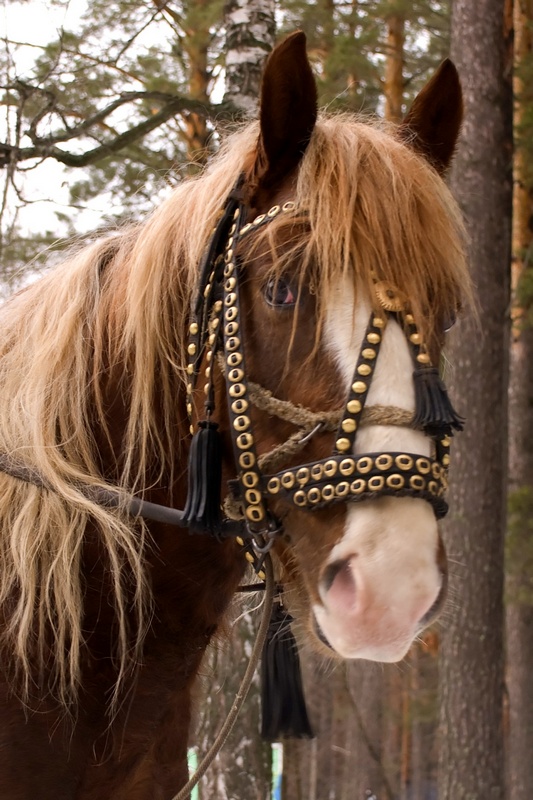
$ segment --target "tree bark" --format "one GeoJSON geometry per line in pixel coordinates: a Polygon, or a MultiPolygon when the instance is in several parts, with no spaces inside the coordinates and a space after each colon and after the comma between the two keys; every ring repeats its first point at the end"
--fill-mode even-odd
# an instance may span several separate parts
{"type": "Polygon", "coordinates": [[[510,509],[507,569],[507,686],[509,699],[508,800],[529,800],[533,795],[533,694],[531,686],[531,675],[533,671],[533,581],[531,551],[533,545],[530,513],[533,507],[533,329],[520,297],[520,285],[527,273],[531,274],[533,195],[526,174],[531,170],[530,155],[520,141],[526,106],[523,72],[525,61],[532,58],[533,40],[531,26],[533,22],[533,2],[529,0],[515,0],[514,13],[515,76],[513,81],[515,98],[514,122],[518,140],[514,161],[513,227],[513,326],[509,402],[510,424],[509,503],[510,509]]]}
{"type": "Polygon", "coordinates": [[[262,70],[265,58],[274,46],[276,29],[275,20],[275,0],[227,0],[225,8],[226,40],[226,79],[225,100],[233,104],[246,117],[256,117],[257,113],[262,70]]]}
{"type": "Polygon", "coordinates": [[[384,81],[385,109],[385,118],[395,122],[400,122],[402,118],[402,113],[404,86],[403,68],[404,64],[404,38],[405,18],[399,13],[392,14],[386,19],[387,31],[387,44],[384,81]]]}
{"type": "Polygon", "coordinates": [[[452,177],[452,187],[466,217],[469,234],[472,271],[479,301],[479,327],[471,314],[461,321],[451,343],[451,360],[456,368],[451,390],[460,407],[468,411],[467,429],[455,442],[451,476],[450,518],[445,527],[445,541],[451,560],[451,601],[441,647],[441,682],[439,800],[504,800],[504,777],[502,714],[503,666],[503,544],[505,525],[505,492],[507,477],[507,416],[511,186],[511,87],[507,79],[506,46],[504,31],[504,0],[455,0],[452,16],[452,55],[463,81],[466,112],[463,133],[452,177]]]}

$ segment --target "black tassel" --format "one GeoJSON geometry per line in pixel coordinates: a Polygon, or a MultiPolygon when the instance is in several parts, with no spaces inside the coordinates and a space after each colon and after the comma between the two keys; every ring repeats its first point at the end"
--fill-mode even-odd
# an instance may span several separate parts
{"type": "Polygon", "coordinates": [[[292,618],[285,610],[279,601],[274,604],[262,658],[262,723],[261,736],[268,741],[279,741],[281,737],[310,738],[314,736],[309,720],[304,696],[297,645],[290,628],[292,618]]]}
{"type": "Polygon", "coordinates": [[[194,434],[191,444],[188,463],[188,493],[184,511],[184,520],[193,532],[203,532],[208,531],[215,534],[219,531],[221,523],[220,501],[222,466],[222,447],[217,423],[204,420],[199,423],[199,430],[194,434]]]}
{"type": "Polygon", "coordinates": [[[454,409],[448,396],[446,388],[440,376],[437,368],[428,366],[420,366],[413,372],[416,410],[413,422],[414,427],[422,427],[426,434],[433,437],[438,437],[452,434],[452,428],[458,431],[463,430],[465,420],[454,409]]]}

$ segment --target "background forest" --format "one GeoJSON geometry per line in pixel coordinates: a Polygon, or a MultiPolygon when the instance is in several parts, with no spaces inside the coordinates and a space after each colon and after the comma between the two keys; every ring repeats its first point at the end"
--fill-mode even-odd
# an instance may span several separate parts
{"type": "MultiPolygon", "coordinates": [[[[229,129],[256,110],[261,65],[275,41],[296,27],[305,30],[323,107],[401,119],[414,96],[444,57],[451,55],[459,69],[465,94],[466,114],[463,136],[450,179],[469,226],[473,277],[479,293],[478,315],[466,312],[449,339],[450,385],[456,405],[468,415],[468,429],[455,446],[450,515],[443,529],[450,562],[450,602],[439,626],[425,633],[401,665],[321,664],[307,650],[301,653],[308,702],[317,738],[311,741],[283,741],[282,799],[293,800],[530,800],[533,796],[533,382],[533,271],[531,267],[533,168],[533,0],[313,0],[95,0],[74,6],[62,0],[48,4],[58,31],[44,44],[35,45],[31,34],[34,3],[3,1],[6,32],[0,51],[0,179],[0,257],[4,294],[59,257],[67,236],[94,237],[94,227],[119,226],[124,219],[146,214],[178,183],[204,165],[229,129]],[[16,12],[28,28],[7,25],[16,12]],[[59,202],[51,215],[49,198],[59,202]]],[[[261,799],[271,798],[272,748],[259,740],[259,694],[256,687],[228,744],[199,787],[198,798],[261,799]]],[[[210,652],[199,697],[195,749],[201,756],[213,739],[234,697],[249,651],[255,623],[251,608],[236,607],[230,640],[210,652]]]]}

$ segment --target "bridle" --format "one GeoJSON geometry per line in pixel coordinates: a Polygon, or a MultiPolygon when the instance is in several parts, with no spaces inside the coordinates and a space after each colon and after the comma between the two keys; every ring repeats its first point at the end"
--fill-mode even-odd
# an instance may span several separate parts
{"type": "MultiPolygon", "coordinates": [[[[241,241],[282,214],[295,214],[293,201],[273,208],[245,224],[245,208],[238,185],[228,199],[223,215],[214,232],[204,260],[189,328],[187,404],[192,434],[193,397],[202,370],[205,376],[205,419],[199,422],[199,428],[217,430],[211,419],[214,408],[214,366],[218,352],[218,362],[223,367],[234,462],[238,478],[230,483],[231,492],[240,507],[246,533],[258,557],[265,553],[282,531],[282,523],[269,506],[271,499],[278,498],[299,509],[311,511],[339,503],[354,502],[387,496],[420,498],[430,503],[438,520],[447,513],[446,495],[451,431],[462,430],[464,421],[455,412],[420,335],[413,315],[396,288],[376,280],[375,291],[381,306],[380,313],[371,313],[359,351],[347,399],[341,412],[332,452],[328,457],[269,474],[261,470],[250,411],[253,401],[246,366],[240,292],[244,268],[236,254],[241,241]],[[401,325],[412,352],[415,388],[416,410],[409,426],[423,431],[431,440],[433,453],[429,456],[407,452],[375,452],[353,455],[357,433],[360,428],[385,329],[391,316],[401,325]]],[[[227,522],[227,518],[209,517],[188,501],[185,518],[193,530],[208,530],[217,536],[227,522]]],[[[189,477],[199,467],[190,461],[189,477]]]]}

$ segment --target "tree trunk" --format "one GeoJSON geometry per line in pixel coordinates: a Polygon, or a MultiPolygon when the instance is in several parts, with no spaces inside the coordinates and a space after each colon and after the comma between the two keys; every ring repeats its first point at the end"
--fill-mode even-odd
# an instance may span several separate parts
{"type": "Polygon", "coordinates": [[[403,116],[402,111],[404,87],[403,82],[404,50],[404,37],[405,19],[400,13],[390,15],[386,20],[387,30],[387,44],[384,83],[385,105],[385,118],[395,122],[400,122],[403,116]]]}
{"type": "Polygon", "coordinates": [[[507,555],[507,684],[509,699],[508,800],[529,800],[533,795],[533,692],[530,682],[533,669],[533,576],[531,553],[533,544],[531,520],[533,503],[533,330],[520,297],[520,287],[527,274],[531,275],[533,198],[526,174],[532,172],[527,149],[520,145],[521,128],[526,110],[525,86],[522,74],[524,62],[532,57],[533,2],[529,0],[515,0],[514,13],[515,75],[514,79],[515,107],[515,128],[518,140],[514,163],[513,228],[513,332],[511,348],[511,364],[509,406],[510,418],[509,531],[507,555]]]}
{"type": "Polygon", "coordinates": [[[275,40],[275,0],[227,0],[225,7],[226,41],[226,79],[225,100],[231,103],[242,112],[243,116],[252,118],[257,116],[260,83],[264,60],[273,47],[275,40]]]}
{"type": "Polygon", "coordinates": [[[444,527],[446,547],[451,558],[450,593],[452,598],[441,645],[441,743],[439,785],[439,800],[504,800],[504,779],[502,713],[503,667],[503,552],[507,449],[508,326],[511,196],[511,88],[506,78],[504,19],[504,0],[455,0],[452,16],[452,56],[463,79],[466,112],[463,132],[451,184],[466,217],[469,234],[473,279],[478,293],[480,321],[479,328],[471,315],[461,321],[451,341],[451,359],[456,371],[450,386],[460,408],[468,411],[467,429],[455,442],[451,474],[450,519],[444,527]]]}

